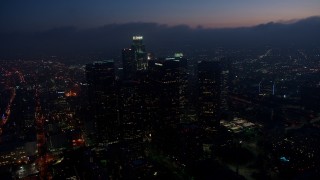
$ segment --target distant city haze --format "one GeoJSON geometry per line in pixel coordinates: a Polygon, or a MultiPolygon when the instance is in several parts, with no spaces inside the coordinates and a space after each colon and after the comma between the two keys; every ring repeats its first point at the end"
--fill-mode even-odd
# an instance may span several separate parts
{"type": "Polygon", "coordinates": [[[240,0],[201,0],[197,1],[191,0],[173,0],[151,1],[137,0],[133,1],[127,0],[116,1],[106,0],[67,0],[54,0],[56,1],[44,0],[40,1],[36,0],[20,1],[18,0],[0,1],[0,16],[1,32],[10,32],[39,31],[68,26],[79,28],[94,28],[108,24],[118,24],[142,22],[150,22],[174,26],[183,24],[195,28],[195,27],[214,28],[251,26],[263,23],[274,22],[285,22],[319,15],[320,1],[316,0],[240,0]]]}
{"type": "Polygon", "coordinates": [[[109,57],[120,56],[122,47],[126,47],[133,35],[142,35],[147,46],[147,50],[154,52],[159,55],[167,55],[172,54],[172,51],[177,52],[197,53],[199,49],[210,49],[218,47],[231,48],[256,48],[269,46],[276,47],[312,48],[317,47],[320,41],[320,16],[308,18],[291,23],[268,23],[246,28],[227,28],[221,29],[191,28],[185,25],[175,26],[168,26],[155,23],[142,23],[110,24],[96,28],[86,29],[80,29],[73,27],[65,27],[36,32],[20,32],[0,33],[0,58],[13,57],[25,57],[46,56],[59,55],[74,56],[101,55],[101,57],[109,57]]]}

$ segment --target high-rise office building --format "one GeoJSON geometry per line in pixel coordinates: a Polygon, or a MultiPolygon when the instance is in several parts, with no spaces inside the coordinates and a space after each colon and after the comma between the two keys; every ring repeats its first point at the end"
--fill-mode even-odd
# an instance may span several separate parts
{"type": "Polygon", "coordinates": [[[93,139],[98,143],[113,143],[119,141],[120,134],[119,127],[119,120],[118,97],[118,92],[115,78],[115,74],[114,61],[110,60],[106,61],[95,62],[91,64],[86,64],[86,76],[89,87],[88,88],[88,99],[90,107],[89,106],[88,112],[90,115],[88,121],[91,121],[93,124],[93,139]]]}
{"type": "Polygon", "coordinates": [[[86,75],[87,83],[91,86],[89,87],[94,87],[97,89],[101,89],[108,88],[112,86],[114,86],[115,80],[115,72],[114,61],[112,60],[107,60],[105,61],[97,61],[93,63],[89,64],[86,65],[86,75]]]}
{"type": "Polygon", "coordinates": [[[201,61],[198,65],[198,76],[199,82],[198,80],[199,85],[198,106],[199,120],[202,125],[208,126],[215,127],[219,126],[220,102],[221,88],[221,73],[220,66],[218,62],[210,61],[201,61]]]}
{"type": "Polygon", "coordinates": [[[120,111],[121,113],[121,136],[123,156],[127,161],[138,159],[142,157],[144,153],[143,152],[143,140],[145,128],[145,124],[146,124],[144,115],[145,113],[145,107],[143,101],[144,100],[143,95],[141,92],[142,88],[141,84],[137,81],[126,81],[122,83],[120,90],[120,97],[121,107],[120,111]]]}
{"type": "Polygon", "coordinates": [[[133,43],[131,47],[134,53],[134,58],[136,62],[136,70],[140,71],[143,70],[147,70],[148,64],[147,54],[145,50],[145,45],[143,43],[143,36],[133,36],[133,43]]]}
{"type": "Polygon", "coordinates": [[[221,109],[224,111],[228,111],[229,109],[228,101],[229,85],[229,70],[224,70],[222,71],[221,72],[221,109]]]}
{"type": "Polygon", "coordinates": [[[188,86],[187,60],[181,57],[174,57],[160,60],[150,63],[150,77],[152,86],[157,86],[158,94],[157,96],[160,97],[161,116],[163,125],[175,126],[183,120],[185,116],[188,103],[187,91],[188,86]]]}
{"type": "Polygon", "coordinates": [[[135,75],[137,67],[137,63],[135,59],[135,57],[134,50],[130,48],[126,48],[122,50],[122,55],[123,73],[123,78],[126,80],[133,79],[135,75]]]}
{"type": "Polygon", "coordinates": [[[131,80],[135,78],[137,74],[137,71],[143,71],[147,70],[148,64],[148,57],[150,60],[151,56],[151,54],[149,57],[145,50],[145,46],[143,43],[143,37],[141,36],[133,36],[133,41],[131,47],[132,48],[126,48],[122,50],[122,57],[123,71],[123,75],[125,80],[131,80]]]}

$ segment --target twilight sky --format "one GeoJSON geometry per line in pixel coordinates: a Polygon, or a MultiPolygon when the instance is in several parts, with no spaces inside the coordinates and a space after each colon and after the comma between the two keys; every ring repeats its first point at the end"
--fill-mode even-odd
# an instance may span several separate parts
{"type": "Polygon", "coordinates": [[[320,0],[0,0],[0,31],[4,32],[17,31],[36,31],[54,28],[64,26],[73,26],[81,28],[98,27],[106,24],[117,23],[142,22],[153,22],[171,25],[185,24],[194,27],[199,26],[215,28],[218,27],[232,27],[247,26],[274,21],[284,21],[320,15],[320,0]]]}

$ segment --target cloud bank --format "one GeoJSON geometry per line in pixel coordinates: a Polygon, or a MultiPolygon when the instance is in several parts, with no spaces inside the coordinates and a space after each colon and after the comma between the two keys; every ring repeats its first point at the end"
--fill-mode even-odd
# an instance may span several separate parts
{"type": "Polygon", "coordinates": [[[237,28],[212,29],[202,28],[191,28],[185,25],[174,26],[170,26],[154,23],[142,23],[110,24],[96,28],[80,30],[73,27],[63,27],[35,33],[0,33],[0,58],[10,57],[62,55],[68,55],[72,56],[94,54],[99,54],[120,55],[121,49],[130,46],[132,35],[144,35],[144,40],[148,50],[156,52],[174,50],[187,51],[191,51],[195,49],[210,49],[216,47],[236,48],[273,46],[272,47],[320,47],[320,17],[311,17],[306,19],[301,20],[290,23],[272,22],[251,27],[237,28]]]}

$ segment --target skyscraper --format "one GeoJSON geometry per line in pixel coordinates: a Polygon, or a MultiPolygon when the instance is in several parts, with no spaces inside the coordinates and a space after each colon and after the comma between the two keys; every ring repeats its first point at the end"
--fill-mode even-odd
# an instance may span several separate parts
{"type": "Polygon", "coordinates": [[[108,60],[106,61],[99,61],[89,64],[86,65],[86,77],[87,81],[90,86],[91,87],[95,87],[95,89],[101,89],[109,87],[114,85],[115,81],[115,74],[114,61],[112,60],[108,60]]]}
{"type": "Polygon", "coordinates": [[[141,94],[142,86],[138,81],[126,81],[121,84],[120,93],[120,97],[121,107],[120,111],[121,121],[121,125],[120,123],[122,133],[121,138],[122,143],[121,144],[122,153],[123,153],[122,157],[127,161],[129,161],[141,158],[143,155],[143,140],[145,128],[143,127],[146,125],[145,118],[144,113],[145,115],[145,107],[143,102],[144,100],[144,95],[142,92],[141,94]]]}
{"type": "Polygon", "coordinates": [[[136,70],[140,71],[141,70],[147,70],[148,65],[147,58],[147,54],[145,50],[145,45],[143,43],[143,36],[133,36],[133,43],[131,47],[133,51],[134,55],[134,59],[136,63],[136,70]]]}
{"type": "Polygon", "coordinates": [[[220,101],[221,87],[221,73],[220,66],[218,62],[208,61],[201,61],[198,65],[199,92],[198,101],[198,105],[199,119],[201,124],[203,125],[216,127],[219,126],[220,101]]]}
{"type": "Polygon", "coordinates": [[[126,48],[122,50],[122,56],[123,72],[123,76],[125,80],[133,79],[134,76],[136,72],[137,63],[135,59],[135,54],[133,49],[129,48],[126,48]]]}
{"type": "Polygon", "coordinates": [[[106,61],[95,62],[91,64],[86,64],[86,76],[89,87],[88,88],[88,94],[89,102],[88,113],[92,116],[87,120],[92,122],[94,127],[93,132],[94,137],[92,138],[98,143],[110,143],[117,142],[120,137],[119,127],[118,102],[118,92],[115,80],[115,74],[114,61],[110,60],[106,61]]]}
{"type": "Polygon", "coordinates": [[[150,86],[153,85],[156,87],[155,91],[158,91],[157,97],[161,97],[159,99],[161,114],[162,122],[164,126],[175,126],[181,122],[185,120],[185,116],[188,103],[187,91],[188,87],[187,59],[180,57],[175,57],[171,58],[167,58],[160,60],[153,61],[149,64],[150,76],[150,86]]]}
{"type": "Polygon", "coordinates": [[[137,71],[142,71],[147,70],[148,64],[148,55],[145,50],[145,46],[143,43],[143,37],[141,36],[133,36],[133,41],[131,47],[132,48],[124,48],[122,51],[122,57],[123,71],[124,79],[127,80],[131,80],[135,78],[137,71]]]}
{"type": "Polygon", "coordinates": [[[220,96],[221,100],[221,109],[224,111],[228,111],[229,107],[228,106],[228,98],[229,82],[229,70],[224,70],[222,71],[221,72],[221,98],[220,96]]]}

